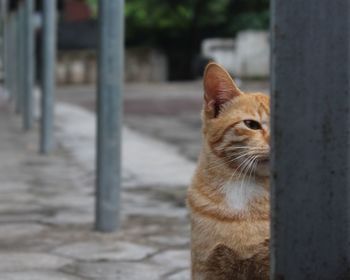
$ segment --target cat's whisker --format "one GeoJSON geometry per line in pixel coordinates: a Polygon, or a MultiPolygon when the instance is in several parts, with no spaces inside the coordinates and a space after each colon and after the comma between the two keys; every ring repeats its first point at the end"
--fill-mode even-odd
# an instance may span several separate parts
{"type": "Polygon", "coordinates": [[[222,160],[220,160],[214,161],[214,165],[213,165],[209,168],[206,170],[208,171],[215,168],[226,165],[227,164],[231,163],[235,161],[240,158],[244,157],[248,155],[250,155],[250,153],[245,153],[240,155],[237,157],[233,157],[235,158],[227,157],[226,159],[226,157],[222,160]],[[215,163],[219,163],[220,164],[215,164],[215,163]]]}
{"type": "MultiPolygon", "coordinates": [[[[249,158],[248,158],[244,160],[234,171],[232,175],[231,175],[229,180],[228,181],[230,182],[238,171],[239,171],[241,166],[244,165],[249,158]]],[[[239,179],[239,176],[238,177],[239,179]]]]}
{"type": "Polygon", "coordinates": [[[230,149],[235,150],[243,149],[255,151],[256,150],[261,150],[261,148],[255,147],[250,147],[246,146],[246,147],[239,148],[235,147],[230,148],[230,149]]]}
{"type": "Polygon", "coordinates": [[[246,176],[252,167],[252,166],[254,163],[256,159],[256,156],[252,156],[250,162],[249,160],[248,165],[246,169],[245,170],[244,177],[246,177],[246,176]]]}
{"type": "Polygon", "coordinates": [[[247,165],[248,167],[251,160],[251,157],[249,157],[247,162],[246,163],[243,167],[239,174],[238,179],[242,178],[241,177],[242,174],[243,176],[243,177],[242,181],[240,185],[240,192],[242,192],[244,181],[245,176],[244,175],[244,171],[247,167],[247,165]]]}
{"type": "Polygon", "coordinates": [[[251,153],[247,152],[247,153],[242,154],[234,158],[236,160],[243,157],[248,155],[251,156],[255,154],[256,153],[251,153]]]}
{"type": "Polygon", "coordinates": [[[250,166],[253,160],[254,160],[254,156],[251,156],[249,159],[249,160],[246,165],[242,171],[242,173],[243,179],[244,179],[246,175],[250,168],[250,166]]]}
{"type": "MultiPolygon", "coordinates": [[[[249,157],[247,158],[241,162],[239,166],[238,165],[231,177],[232,180],[233,177],[237,172],[242,170],[241,167],[243,168],[249,159],[249,157]]],[[[239,176],[238,177],[239,179],[239,176]]]]}
{"type": "MultiPolygon", "coordinates": [[[[242,164],[244,163],[248,163],[248,161],[247,160],[254,157],[254,161],[257,159],[265,157],[265,153],[258,153],[255,151],[239,151],[235,157],[233,157],[227,156],[223,158],[221,158],[215,161],[213,161],[214,164],[210,166],[210,167],[205,170],[209,171],[232,163],[235,161],[238,161],[239,159],[247,157],[247,159],[244,159],[236,169],[236,170],[240,170],[240,167],[244,168],[242,171],[241,169],[242,173],[246,167],[247,168],[249,167],[242,164]]],[[[245,174],[240,174],[243,175],[245,174]]]]}
{"type": "MultiPolygon", "coordinates": [[[[255,157],[253,156],[252,156],[250,161],[248,163],[246,169],[245,167],[245,172],[243,173],[243,177],[240,188],[241,188],[241,192],[242,190],[245,186],[244,184],[245,182],[246,176],[251,168],[252,168],[252,166],[256,158],[256,155],[255,157]]],[[[249,177],[248,178],[249,180],[249,177]]]]}
{"type": "Polygon", "coordinates": [[[240,163],[240,164],[236,169],[234,173],[234,175],[237,171],[241,171],[238,177],[239,179],[241,174],[242,173],[247,166],[246,166],[249,162],[255,155],[253,154],[247,153],[238,157],[235,157],[234,160],[236,160],[243,157],[248,155],[249,156],[240,163]]]}
{"type": "Polygon", "coordinates": [[[253,161],[251,165],[251,169],[248,177],[248,180],[250,180],[252,176],[254,171],[256,168],[258,162],[257,158],[259,157],[256,156],[253,161]]]}
{"type": "Polygon", "coordinates": [[[247,166],[247,163],[248,165],[251,159],[253,157],[251,156],[247,158],[244,162],[244,164],[240,170],[240,172],[238,176],[238,179],[240,179],[242,174],[247,166]]]}
{"type": "Polygon", "coordinates": [[[214,165],[212,165],[208,168],[205,170],[209,171],[213,169],[215,169],[222,166],[226,165],[234,161],[232,160],[234,159],[228,158],[227,159],[219,160],[214,162],[214,165]]]}
{"type": "Polygon", "coordinates": [[[239,155],[245,153],[253,155],[265,155],[266,153],[265,151],[257,150],[251,150],[253,151],[248,150],[246,151],[240,151],[236,153],[235,154],[239,155]]]}
{"type": "Polygon", "coordinates": [[[249,175],[248,176],[247,181],[250,181],[252,175],[256,165],[257,160],[256,162],[256,157],[254,157],[254,159],[252,161],[250,165],[250,172],[248,168],[246,175],[247,174],[248,174],[249,171],[249,175]]]}
{"type": "Polygon", "coordinates": [[[263,150],[263,148],[255,147],[243,146],[245,147],[237,147],[234,146],[230,147],[224,147],[216,150],[221,151],[226,151],[224,150],[228,151],[243,150],[247,150],[256,151],[263,150]]]}

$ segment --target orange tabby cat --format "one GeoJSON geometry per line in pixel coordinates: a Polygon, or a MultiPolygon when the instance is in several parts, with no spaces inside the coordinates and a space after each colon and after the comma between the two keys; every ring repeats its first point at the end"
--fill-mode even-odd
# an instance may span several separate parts
{"type": "Polygon", "coordinates": [[[191,211],[192,280],[242,280],[269,279],[269,149],[269,139],[270,135],[269,120],[270,113],[268,96],[258,93],[246,94],[240,91],[226,71],[214,62],[207,66],[204,77],[204,106],[202,114],[203,126],[203,146],[198,165],[193,181],[188,193],[188,205],[191,211]]]}

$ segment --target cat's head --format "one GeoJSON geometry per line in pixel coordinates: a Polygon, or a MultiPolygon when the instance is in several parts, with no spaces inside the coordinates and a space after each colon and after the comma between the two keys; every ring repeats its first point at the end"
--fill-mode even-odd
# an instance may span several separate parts
{"type": "Polygon", "coordinates": [[[245,93],[240,90],[225,69],[214,63],[210,63],[205,70],[204,79],[204,90],[203,127],[204,139],[207,149],[206,153],[211,153],[212,166],[219,168],[229,168],[237,174],[255,174],[263,176],[269,176],[270,130],[270,119],[269,96],[259,93],[245,93]]]}

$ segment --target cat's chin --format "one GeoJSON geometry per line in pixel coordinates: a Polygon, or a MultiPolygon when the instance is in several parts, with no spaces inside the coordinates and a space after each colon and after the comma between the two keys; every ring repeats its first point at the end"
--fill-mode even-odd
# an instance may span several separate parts
{"type": "Polygon", "coordinates": [[[268,160],[263,160],[258,163],[256,169],[256,173],[259,177],[260,176],[266,177],[270,175],[270,161],[268,160]]]}

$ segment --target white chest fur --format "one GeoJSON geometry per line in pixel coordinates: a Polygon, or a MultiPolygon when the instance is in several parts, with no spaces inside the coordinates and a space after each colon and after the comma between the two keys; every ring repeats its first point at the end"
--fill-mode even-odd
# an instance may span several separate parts
{"type": "Polygon", "coordinates": [[[224,194],[227,205],[232,209],[238,211],[244,211],[247,207],[250,201],[260,197],[265,196],[267,192],[262,185],[256,183],[255,180],[239,180],[235,181],[231,181],[226,183],[222,186],[222,190],[224,194]]]}

